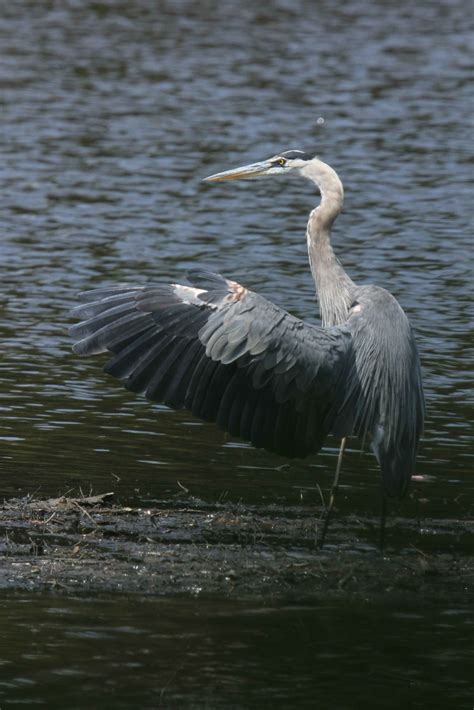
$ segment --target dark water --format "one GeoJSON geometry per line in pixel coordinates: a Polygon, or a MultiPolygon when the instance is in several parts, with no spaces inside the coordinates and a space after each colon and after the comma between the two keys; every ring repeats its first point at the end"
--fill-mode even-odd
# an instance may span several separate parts
{"type": "MultiPolygon", "coordinates": [[[[1,233],[0,496],[114,489],[123,503],[144,504],[180,491],[178,481],[200,498],[295,503],[302,495],[319,503],[315,485],[328,486],[334,469],[336,440],[316,458],[280,469],[283,460],[226,438],[213,428],[130,395],[102,375],[98,361],[80,361],[71,354],[66,329],[77,291],[95,286],[171,278],[200,263],[240,280],[298,315],[314,319],[316,311],[304,237],[307,214],[317,201],[309,186],[297,180],[209,187],[199,182],[203,176],[289,148],[313,149],[338,170],[346,189],[345,210],[335,229],[334,242],[353,280],[384,285],[400,300],[418,333],[429,413],[417,473],[424,477],[400,510],[409,517],[422,498],[426,516],[450,519],[472,517],[474,490],[470,397],[470,302],[472,298],[472,194],[468,181],[472,165],[469,24],[472,9],[468,1],[371,3],[365,0],[346,3],[276,0],[262,7],[253,2],[99,1],[40,2],[21,0],[0,9],[1,233]]],[[[102,693],[111,707],[156,707],[163,687],[177,705],[261,707],[319,698],[328,707],[353,707],[352,693],[376,687],[379,707],[383,687],[407,700],[413,688],[421,699],[416,707],[435,706],[438,691],[467,702],[467,671],[462,671],[469,622],[465,610],[444,608],[407,610],[384,608],[251,608],[215,603],[81,599],[56,601],[26,597],[3,598],[4,629],[2,706],[15,698],[60,707],[86,707],[102,693]],[[380,619],[388,623],[386,656],[380,634],[380,619]]],[[[374,458],[355,444],[347,459],[340,512],[373,513],[379,501],[374,458]]]]}
{"type": "Polygon", "coordinates": [[[362,707],[406,708],[472,707],[472,694],[468,674],[472,653],[473,622],[469,610],[396,609],[368,609],[368,604],[300,606],[253,605],[219,600],[189,601],[113,598],[39,598],[16,597],[12,612],[11,598],[0,603],[0,613],[8,613],[11,619],[3,641],[9,646],[8,661],[0,653],[0,673],[9,680],[0,683],[1,707],[9,707],[8,697],[19,704],[47,698],[47,708],[155,708],[159,707],[232,708],[289,708],[293,707],[350,709],[362,707]],[[428,647],[422,647],[428,627],[433,643],[428,647]],[[448,651],[456,646],[456,656],[448,651]]]}

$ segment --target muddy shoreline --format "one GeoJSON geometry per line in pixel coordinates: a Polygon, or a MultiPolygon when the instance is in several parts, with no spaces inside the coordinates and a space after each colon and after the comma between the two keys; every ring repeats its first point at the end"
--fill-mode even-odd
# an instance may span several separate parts
{"type": "Polygon", "coordinates": [[[73,498],[63,497],[44,500],[26,498],[6,500],[0,507],[0,589],[75,592],[114,592],[165,595],[214,594],[229,598],[279,599],[356,598],[368,600],[445,600],[472,603],[474,587],[473,521],[467,520],[424,520],[422,527],[417,521],[399,518],[389,521],[387,547],[383,555],[377,549],[377,519],[334,516],[326,548],[321,551],[316,548],[318,521],[313,507],[270,506],[266,508],[220,503],[212,505],[196,498],[165,501],[160,507],[142,508],[123,507],[116,503],[113,492],[97,496],[73,498]]]}

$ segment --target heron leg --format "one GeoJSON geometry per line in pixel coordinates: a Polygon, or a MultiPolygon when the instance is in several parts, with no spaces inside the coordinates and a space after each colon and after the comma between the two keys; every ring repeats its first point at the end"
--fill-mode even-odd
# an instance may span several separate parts
{"type": "Polygon", "coordinates": [[[338,489],[342,461],[347,439],[345,436],[341,441],[335,475],[331,489],[329,502],[326,508],[322,533],[317,545],[319,549],[323,548],[324,543],[329,524],[330,516],[334,503],[336,494],[338,489]]]}
{"type": "Polygon", "coordinates": [[[387,499],[386,495],[382,492],[382,505],[380,521],[380,552],[383,553],[385,544],[385,531],[386,527],[387,507],[387,499]]]}

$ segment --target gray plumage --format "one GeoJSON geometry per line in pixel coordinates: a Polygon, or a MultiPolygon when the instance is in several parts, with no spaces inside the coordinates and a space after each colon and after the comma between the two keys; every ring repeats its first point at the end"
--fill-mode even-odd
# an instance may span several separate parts
{"type": "Polygon", "coordinates": [[[357,286],[345,272],[331,248],[330,227],[342,208],[343,191],[341,182],[332,168],[300,151],[288,151],[263,162],[211,176],[210,181],[257,177],[295,171],[317,184],[321,193],[321,203],[310,215],[307,232],[309,257],[320,304],[322,326],[305,323],[248,289],[217,274],[200,271],[189,273],[190,285],[168,284],[97,290],[83,294],[84,303],[76,309],[76,316],[84,320],[71,328],[77,354],[88,355],[109,351],[113,357],[105,364],[105,371],[122,380],[129,389],[175,408],[187,408],[197,416],[216,423],[226,431],[283,456],[303,456],[318,452],[330,432],[342,437],[353,434],[371,437],[371,444],[380,466],[384,490],[389,495],[404,495],[412,474],[423,423],[424,404],[418,353],[409,322],[396,300],[384,289],[374,286],[357,286]]]}

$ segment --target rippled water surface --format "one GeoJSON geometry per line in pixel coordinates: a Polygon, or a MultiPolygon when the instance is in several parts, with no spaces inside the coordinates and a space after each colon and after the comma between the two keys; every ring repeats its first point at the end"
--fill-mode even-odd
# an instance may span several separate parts
{"type": "MultiPolygon", "coordinates": [[[[345,208],[334,231],[335,246],[353,280],[384,285],[399,299],[416,329],[424,372],[427,406],[426,430],[417,471],[422,478],[400,510],[411,516],[421,499],[427,516],[450,519],[472,516],[474,493],[472,434],[469,405],[472,290],[472,192],[469,188],[472,97],[469,92],[469,3],[463,0],[424,3],[400,2],[274,0],[269,4],[143,0],[40,2],[22,0],[2,6],[0,13],[0,91],[2,160],[0,167],[0,351],[0,496],[114,490],[122,503],[146,504],[179,491],[179,483],[199,498],[296,503],[302,494],[320,503],[315,485],[329,486],[336,459],[335,439],[317,458],[282,469],[283,459],[227,438],[210,426],[132,396],[102,374],[99,361],[82,361],[71,354],[67,328],[78,291],[96,286],[182,277],[189,266],[205,265],[240,280],[300,316],[315,320],[317,312],[304,239],[307,214],[317,200],[309,185],[296,180],[210,186],[200,183],[205,175],[291,148],[314,150],[337,169],[346,187],[345,208]]],[[[145,613],[126,599],[119,601],[124,620],[111,620],[115,602],[61,600],[54,631],[50,600],[31,607],[29,599],[7,598],[1,612],[10,618],[9,640],[25,609],[27,635],[49,638],[49,651],[2,653],[9,684],[2,692],[45,701],[37,687],[43,685],[57,695],[86,674],[89,692],[103,687],[100,674],[62,652],[79,633],[81,649],[91,641],[92,666],[106,666],[113,693],[122,661],[142,687],[141,706],[156,707],[158,688],[172,688],[178,702],[210,707],[225,699],[224,685],[235,705],[264,706],[262,698],[288,701],[295,686],[314,692],[314,665],[324,663],[322,698],[327,702],[340,677],[354,684],[362,670],[346,652],[352,638],[363,638],[355,656],[365,657],[380,629],[375,610],[369,620],[346,609],[268,609],[266,616],[242,607],[195,613],[193,605],[145,605],[153,626],[146,628],[145,613]],[[325,632],[333,641],[325,654],[314,646],[322,613],[327,620],[325,632]],[[283,628],[302,639],[271,662],[272,647],[285,643],[283,628]],[[214,681],[201,696],[192,657],[214,681]],[[156,653],[167,654],[165,676],[154,682],[156,653]],[[225,663],[216,665],[218,644],[225,644],[225,663]],[[333,642],[344,626],[347,643],[333,642]],[[190,625],[190,643],[178,620],[190,625]],[[233,633],[242,615],[245,632],[233,633]],[[193,637],[192,620],[198,618],[199,634],[193,637]],[[207,664],[205,638],[213,648],[207,664]],[[8,660],[19,664],[14,678],[8,660]],[[95,620],[105,615],[103,633],[95,620]],[[159,626],[160,614],[170,622],[159,626]]],[[[460,610],[434,610],[400,620],[405,640],[416,625],[412,662],[385,679],[388,689],[414,687],[433,696],[448,652],[451,672],[441,689],[464,688],[459,678],[466,616],[460,610]],[[419,668],[423,645],[432,649],[419,668]]],[[[374,513],[379,497],[374,459],[354,441],[345,464],[341,512],[374,513]]],[[[390,610],[391,653],[403,655],[396,645],[397,614],[390,610]]],[[[333,707],[353,707],[342,689],[333,707]]],[[[78,698],[67,707],[85,707],[78,698]]]]}
{"type": "MultiPolygon", "coordinates": [[[[349,608],[336,604],[279,606],[226,602],[219,600],[197,601],[129,599],[118,596],[89,600],[52,598],[17,598],[2,639],[9,645],[8,661],[0,651],[0,671],[10,679],[0,683],[0,699],[8,698],[27,705],[30,698],[47,698],[47,708],[155,708],[159,707],[232,708],[316,707],[333,708],[431,708],[446,707],[444,700],[449,697],[451,707],[471,707],[472,693],[466,670],[470,663],[473,625],[469,609],[458,609],[455,613],[431,608],[396,610],[355,603],[349,608]],[[425,628],[429,626],[433,643],[424,649],[425,628]],[[456,645],[456,658],[446,649],[456,645]]],[[[10,611],[9,599],[0,604],[0,614],[10,611]]]]}

